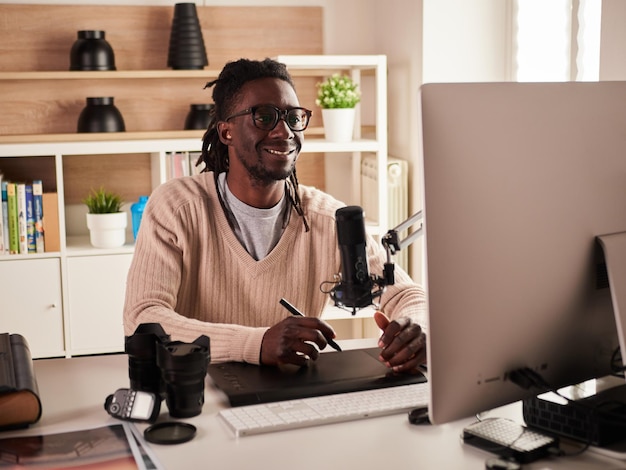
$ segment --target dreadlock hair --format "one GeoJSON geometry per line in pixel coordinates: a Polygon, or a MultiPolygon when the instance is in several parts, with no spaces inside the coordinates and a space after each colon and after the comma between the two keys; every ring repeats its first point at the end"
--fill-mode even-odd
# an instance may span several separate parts
{"type": "MultiPolygon", "coordinates": [[[[267,58],[262,61],[245,59],[229,62],[224,66],[217,79],[207,83],[204,88],[213,87],[212,96],[214,104],[210,112],[210,117],[208,127],[203,137],[202,151],[197,164],[204,162],[205,166],[202,172],[213,171],[217,182],[218,173],[227,172],[229,168],[228,146],[220,141],[217,128],[217,123],[224,120],[234,112],[234,106],[243,86],[250,81],[262,78],[275,78],[283,80],[288,83],[295,89],[293,81],[285,65],[274,60],[267,58]]],[[[304,215],[298,190],[298,182],[295,166],[286,184],[288,197],[296,211],[303,219],[305,230],[309,232],[309,225],[304,215]]]]}

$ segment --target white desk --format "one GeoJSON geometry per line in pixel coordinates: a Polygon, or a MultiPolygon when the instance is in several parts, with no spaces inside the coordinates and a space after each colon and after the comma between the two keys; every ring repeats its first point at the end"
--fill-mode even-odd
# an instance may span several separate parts
{"type": "MultiPolygon", "coordinates": [[[[186,420],[198,428],[198,435],[188,443],[170,446],[150,445],[166,469],[212,468],[221,470],[263,468],[298,470],[371,469],[484,469],[486,459],[492,455],[463,444],[460,438],[461,431],[472,419],[439,426],[418,426],[410,425],[405,414],[247,437],[236,439],[226,430],[216,413],[227,405],[222,402],[220,394],[207,387],[202,415],[186,420]]],[[[43,418],[28,429],[18,432],[0,433],[0,437],[41,434],[88,428],[118,422],[107,414],[103,407],[106,396],[119,388],[129,387],[127,355],[113,355],[59,359],[36,360],[34,364],[43,405],[43,418]]],[[[626,463],[586,453],[579,457],[540,461],[524,466],[524,470],[531,469],[626,469],[626,463]]],[[[521,405],[516,404],[494,410],[491,415],[521,418],[521,405]]],[[[170,419],[164,403],[159,420],[170,419]]]]}

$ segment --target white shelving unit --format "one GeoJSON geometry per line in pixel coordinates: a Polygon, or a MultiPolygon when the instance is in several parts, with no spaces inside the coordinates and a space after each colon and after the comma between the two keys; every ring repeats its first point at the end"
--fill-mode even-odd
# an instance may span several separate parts
{"type": "Polygon", "coordinates": [[[119,352],[124,350],[122,315],[126,276],[133,254],[132,235],[127,235],[127,245],[113,249],[99,249],[91,246],[87,236],[78,236],[68,231],[67,206],[64,199],[63,158],[79,155],[89,155],[92,159],[114,154],[149,153],[156,161],[164,161],[168,152],[200,149],[201,143],[198,138],[145,139],[145,135],[137,136],[128,134],[116,137],[120,140],[63,141],[24,143],[0,143],[0,172],[3,158],[21,158],[26,168],[34,158],[53,159],[55,168],[58,202],[60,251],[35,254],[0,255],[0,285],[2,289],[3,317],[3,330],[24,335],[28,340],[33,357],[71,356],[76,355],[119,352]]]}
{"type": "MultiPolygon", "coordinates": [[[[0,137],[0,173],[5,159],[23,159],[20,165],[31,169],[34,176],[42,157],[54,165],[58,202],[60,251],[25,255],[0,255],[0,287],[2,291],[3,330],[22,334],[28,338],[33,357],[69,356],[123,351],[122,313],[126,276],[133,252],[132,242],[118,249],[98,249],[90,246],[87,237],[78,236],[67,229],[69,208],[64,199],[64,158],[85,154],[92,158],[104,158],[108,155],[150,154],[152,187],[165,181],[165,163],[168,152],[200,151],[202,131],[168,131],[115,134],[77,134],[0,137]]],[[[366,74],[375,78],[375,96],[364,96],[364,100],[374,99],[375,119],[373,135],[362,136],[361,117],[357,118],[354,141],[344,143],[333,143],[317,137],[305,138],[302,153],[348,154],[351,158],[352,203],[359,203],[361,188],[361,154],[370,152],[377,156],[379,174],[386,174],[387,156],[386,56],[281,56],[277,59],[286,64],[295,76],[322,76],[337,72],[349,73],[358,84],[366,74]]],[[[378,178],[379,220],[370,222],[368,229],[376,235],[387,230],[386,210],[387,204],[386,178],[378,178]]],[[[130,80],[136,75],[142,78],[158,72],[138,71],[118,76],[119,72],[94,72],[130,80]]],[[[69,79],[67,72],[46,72],[45,79],[69,79]]],[[[350,313],[334,312],[329,316],[333,319],[351,318],[350,313]]],[[[25,72],[23,79],[42,79],[39,72],[25,72]]],[[[15,80],[14,74],[0,74],[0,80],[15,80]]],[[[353,335],[360,336],[361,326],[355,323],[353,335]]]]}

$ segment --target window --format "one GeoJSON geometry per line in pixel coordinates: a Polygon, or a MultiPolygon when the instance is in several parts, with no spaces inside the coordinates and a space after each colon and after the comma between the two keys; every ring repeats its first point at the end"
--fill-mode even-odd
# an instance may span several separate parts
{"type": "Polygon", "coordinates": [[[601,0],[516,0],[514,14],[514,41],[515,47],[514,62],[515,80],[520,81],[597,81],[599,76],[600,21],[601,13],[601,0]]]}

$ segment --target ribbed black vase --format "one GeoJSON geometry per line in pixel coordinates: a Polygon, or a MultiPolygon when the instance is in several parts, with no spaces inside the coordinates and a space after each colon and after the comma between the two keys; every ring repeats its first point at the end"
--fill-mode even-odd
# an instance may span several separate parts
{"type": "Polygon", "coordinates": [[[175,5],[170,37],[167,66],[175,69],[202,69],[209,64],[195,3],[179,3],[175,5]]]}
{"type": "Polygon", "coordinates": [[[120,132],[125,131],[125,124],[122,115],[118,109],[114,104],[114,97],[89,97],[85,100],[87,104],[78,117],[77,132],[81,133],[96,132],[120,132]]]}

